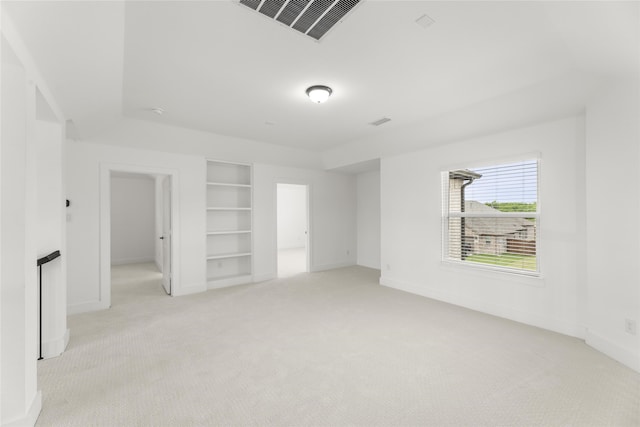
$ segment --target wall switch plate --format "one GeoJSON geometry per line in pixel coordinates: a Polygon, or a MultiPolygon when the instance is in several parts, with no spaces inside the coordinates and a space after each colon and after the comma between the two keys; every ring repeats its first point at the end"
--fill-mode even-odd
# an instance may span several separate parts
{"type": "Polygon", "coordinates": [[[635,320],[629,319],[625,319],[625,332],[630,334],[632,335],[636,335],[637,331],[637,325],[635,320]]]}

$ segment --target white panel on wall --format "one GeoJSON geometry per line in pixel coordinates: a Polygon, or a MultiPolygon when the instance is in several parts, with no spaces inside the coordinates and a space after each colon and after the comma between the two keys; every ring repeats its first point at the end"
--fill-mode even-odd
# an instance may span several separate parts
{"type": "Polygon", "coordinates": [[[131,174],[129,175],[112,175],[111,182],[111,259],[112,265],[142,262],[152,262],[155,257],[155,184],[153,177],[141,174],[131,174]]]}
{"type": "Polygon", "coordinates": [[[380,171],[371,171],[357,175],[357,263],[360,265],[380,270],[380,171]]]}

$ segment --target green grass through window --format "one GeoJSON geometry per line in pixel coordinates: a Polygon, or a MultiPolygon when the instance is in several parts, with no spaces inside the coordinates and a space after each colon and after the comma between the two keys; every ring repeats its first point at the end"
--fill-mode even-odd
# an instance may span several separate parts
{"type": "Polygon", "coordinates": [[[527,255],[511,254],[506,253],[502,255],[495,255],[477,254],[468,256],[465,261],[499,266],[503,267],[514,268],[533,271],[537,270],[536,256],[527,255]]]}

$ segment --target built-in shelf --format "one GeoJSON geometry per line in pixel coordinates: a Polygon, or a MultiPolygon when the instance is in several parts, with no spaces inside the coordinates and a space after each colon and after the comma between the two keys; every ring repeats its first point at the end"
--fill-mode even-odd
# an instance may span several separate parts
{"type": "Polygon", "coordinates": [[[245,234],[252,233],[252,231],[250,230],[234,230],[230,231],[211,231],[207,232],[207,235],[211,236],[218,235],[228,235],[241,234],[245,234]]]}
{"type": "Polygon", "coordinates": [[[209,186],[217,186],[230,187],[247,188],[251,188],[251,185],[245,184],[222,183],[220,182],[207,182],[208,187],[209,186]]]}
{"type": "Polygon", "coordinates": [[[207,256],[207,260],[214,260],[231,258],[240,257],[245,257],[253,255],[249,252],[250,253],[232,253],[216,255],[207,256]]]}
{"type": "Polygon", "coordinates": [[[207,217],[206,245],[207,275],[208,287],[211,289],[251,282],[253,269],[252,244],[252,165],[209,160],[207,164],[207,179],[206,183],[207,217]]]}

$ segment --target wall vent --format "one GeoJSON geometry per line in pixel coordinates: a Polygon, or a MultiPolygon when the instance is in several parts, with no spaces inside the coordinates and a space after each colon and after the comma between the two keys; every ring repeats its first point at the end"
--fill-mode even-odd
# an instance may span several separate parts
{"type": "Polygon", "coordinates": [[[376,120],[368,124],[370,124],[374,126],[379,126],[390,121],[391,121],[391,119],[386,117],[383,117],[383,118],[376,120]]]}
{"type": "Polygon", "coordinates": [[[239,3],[304,34],[318,41],[332,28],[338,23],[342,21],[346,16],[362,0],[239,0],[239,3]]]}

